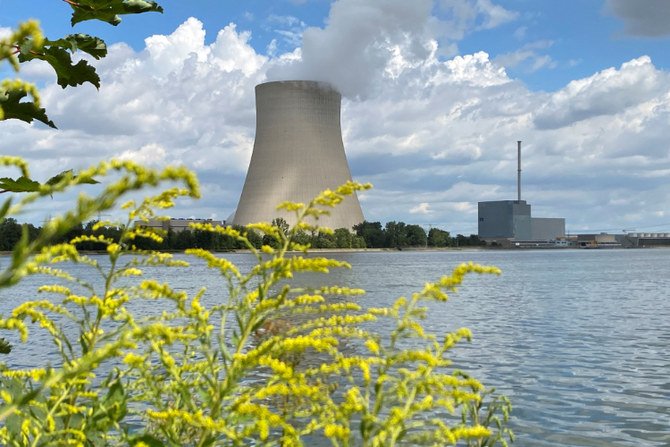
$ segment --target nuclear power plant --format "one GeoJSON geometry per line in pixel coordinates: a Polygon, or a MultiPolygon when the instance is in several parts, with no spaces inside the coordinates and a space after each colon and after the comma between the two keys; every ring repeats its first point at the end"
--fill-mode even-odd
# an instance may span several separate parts
{"type": "MultiPolygon", "coordinates": [[[[296,223],[294,214],[275,208],[284,201],[307,203],[323,190],[335,188],[351,179],[342,138],[340,119],[341,94],[328,84],[311,81],[276,81],[256,85],[256,133],[252,156],[238,206],[231,221],[235,225],[245,225],[256,222],[269,222],[278,217],[285,219],[290,224],[296,223]]],[[[318,225],[334,228],[351,228],[365,219],[356,195],[347,198],[327,216],[319,217],[318,225]]]]}
{"type": "Polygon", "coordinates": [[[517,141],[517,160],[518,164],[517,175],[517,200],[510,200],[478,202],[478,234],[479,238],[488,242],[496,242],[504,245],[510,242],[518,243],[523,242],[554,241],[565,238],[565,218],[537,218],[531,216],[531,205],[525,201],[521,199],[521,141],[517,141]]]}

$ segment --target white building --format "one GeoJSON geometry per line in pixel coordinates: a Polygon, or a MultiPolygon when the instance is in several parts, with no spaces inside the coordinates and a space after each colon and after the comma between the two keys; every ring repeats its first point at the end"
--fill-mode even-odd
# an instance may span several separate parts
{"type": "Polygon", "coordinates": [[[184,230],[190,229],[190,224],[195,223],[210,224],[214,226],[226,226],[226,221],[222,221],[209,219],[189,218],[173,218],[169,219],[152,219],[146,222],[137,221],[135,224],[146,228],[159,229],[167,232],[171,230],[175,233],[178,233],[184,230]]]}

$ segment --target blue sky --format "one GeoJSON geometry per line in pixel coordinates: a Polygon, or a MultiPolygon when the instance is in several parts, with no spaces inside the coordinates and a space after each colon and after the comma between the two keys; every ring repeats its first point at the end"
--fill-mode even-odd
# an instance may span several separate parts
{"type": "MultiPolygon", "coordinates": [[[[670,69],[670,51],[666,50],[670,39],[667,34],[659,36],[649,36],[626,33],[625,18],[618,17],[612,7],[602,0],[569,0],[565,1],[543,0],[507,0],[492,2],[510,12],[514,17],[496,27],[486,28],[480,19],[464,30],[462,39],[458,39],[458,51],[461,55],[485,50],[492,59],[522,51],[534,52],[518,64],[508,64],[508,74],[523,81],[529,88],[548,91],[560,88],[572,80],[587,76],[608,67],[615,66],[644,54],[651,57],[657,68],[670,69]],[[551,58],[538,68],[537,57],[551,58]]],[[[286,33],[298,33],[305,27],[322,27],[326,24],[331,2],[326,0],[223,2],[211,0],[169,0],[161,2],[165,10],[163,14],[147,14],[140,16],[126,16],[122,25],[117,27],[91,22],[79,24],[73,30],[102,36],[108,43],[126,42],[138,51],[143,48],[145,38],[154,34],[169,34],[189,17],[197,17],[208,32],[206,43],[214,41],[216,31],[229,23],[236,23],[240,29],[253,32],[249,43],[258,53],[265,53],[273,39],[277,42],[279,50],[290,51],[294,47],[286,33]]],[[[0,24],[9,26],[28,16],[40,19],[47,34],[55,36],[72,32],[69,22],[70,8],[56,0],[40,0],[32,2],[21,2],[14,0],[0,0],[0,24]]],[[[433,9],[434,16],[446,20],[450,19],[449,11],[436,2],[433,9]]],[[[642,3],[662,4],[663,0],[643,0],[642,3]]],[[[461,0],[453,3],[477,3],[471,1],[461,0]]]]}
{"type": "MultiPolygon", "coordinates": [[[[253,85],[263,81],[297,77],[317,78],[334,84],[344,95],[342,119],[345,143],[354,178],[375,183],[375,189],[360,197],[367,220],[401,220],[468,234],[476,231],[476,201],[515,198],[516,140],[524,140],[524,193],[537,217],[565,217],[569,231],[617,230],[670,231],[670,145],[667,135],[670,124],[670,3],[665,0],[581,0],[577,1],[523,0],[337,0],[220,2],[211,0],[161,1],[166,13],[126,17],[119,27],[82,23],[73,30],[102,36],[111,46],[110,57],[96,64],[104,82],[100,91],[87,87],[62,92],[47,69],[35,62],[22,73],[43,87],[44,102],[60,129],[56,131],[15,123],[2,123],[0,137],[12,146],[2,149],[28,158],[44,175],[62,165],[83,166],[102,158],[122,156],[153,164],[184,163],[199,173],[206,196],[200,202],[176,208],[174,215],[224,218],[235,208],[254,141],[253,85]]],[[[0,31],[28,17],[40,18],[49,38],[70,32],[68,5],[56,0],[21,1],[0,0],[0,31]]],[[[25,218],[40,221],[36,213],[25,218]]]]}

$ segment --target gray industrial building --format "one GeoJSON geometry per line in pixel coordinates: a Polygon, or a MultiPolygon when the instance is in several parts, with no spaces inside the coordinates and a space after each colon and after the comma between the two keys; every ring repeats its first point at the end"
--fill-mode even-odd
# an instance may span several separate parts
{"type": "Polygon", "coordinates": [[[219,226],[226,227],[226,220],[218,220],[198,218],[169,218],[167,219],[151,219],[147,221],[136,221],[134,225],[156,230],[171,231],[175,233],[179,233],[185,230],[191,231],[190,224],[194,223],[201,224],[210,224],[213,226],[219,226]]]}
{"type": "Polygon", "coordinates": [[[517,200],[490,201],[478,202],[478,234],[479,238],[488,242],[506,243],[512,241],[554,241],[565,238],[565,218],[536,218],[531,215],[531,205],[521,199],[521,141],[518,141],[518,158],[517,185],[518,195],[517,200]]]}
{"type": "Polygon", "coordinates": [[[566,237],[565,224],[565,218],[539,218],[531,217],[531,240],[538,241],[547,241],[554,240],[566,237]]]}
{"type": "Polygon", "coordinates": [[[565,237],[565,218],[536,218],[531,216],[531,205],[524,201],[504,200],[506,201],[487,201],[478,203],[478,234],[480,239],[499,242],[504,240],[517,241],[553,241],[565,237]]]}
{"type": "Polygon", "coordinates": [[[519,201],[507,200],[505,201],[487,201],[478,203],[478,234],[481,239],[512,239],[527,240],[531,239],[532,232],[531,221],[531,206],[524,201],[519,201]]]}
{"type": "MultiPolygon", "coordinates": [[[[328,84],[310,81],[279,81],[264,83],[256,86],[256,134],[252,156],[239,203],[231,222],[236,225],[245,225],[256,222],[269,222],[278,217],[285,219],[289,224],[295,223],[295,215],[275,208],[284,201],[307,203],[325,189],[332,189],[352,179],[342,141],[340,118],[341,95],[328,84]]],[[[365,220],[357,197],[354,195],[346,198],[329,216],[320,216],[319,225],[335,228],[350,228],[365,220]]]]}

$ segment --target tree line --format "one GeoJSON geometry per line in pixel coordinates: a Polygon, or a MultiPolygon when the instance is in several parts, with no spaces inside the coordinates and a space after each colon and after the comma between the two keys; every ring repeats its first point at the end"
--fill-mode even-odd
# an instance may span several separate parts
{"type": "MultiPolygon", "coordinates": [[[[310,233],[302,232],[297,234],[293,241],[319,249],[393,248],[398,249],[420,247],[456,247],[485,245],[476,235],[465,236],[460,234],[452,237],[448,231],[432,228],[427,232],[419,225],[393,221],[387,222],[384,227],[380,222],[365,221],[353,227],[353,231],[343,228],[336,229],[332,234],[321,232],[310,233]]],[[[172,251],[199,248],[216,251],[225,251],[248,248],[231,237],[205,231],[188,229],[180,231],[168,230],[163,236],[163,242],[159,243],[149,238],[136,238],[135,243],[139,249],[172,251]]],[[[13,218],[6,218],[0,222],[0,251],[11,251],[21,238],[24,230],[31,241],[42,229],[31,224],[20,224],[13,218]]],[[[105,226],[94,229],[97,221],[91,221],[85,224],[78,224],[54,243],[67,242],[78,236],[104,236],[117,241],[122,230],[114,226],[105,226]]],[[[272,245],[276,243],[273,239],[238,225],[237,229],[248,234],[249,241],[258,249],[263,245],[272,245]]],[[[104,250],[106,245],[93,241],[84,241],[77,244],[81,250],[104,250]]],[[[283,229],[289,228],[284,219],[274,219],[273,224],[283,229]]]]}
{"type": "Polygon", "coordinates": [[[480,240],[478,236],[473,234],[466,236],[458,234],[454,237],[447,231],[431,227],[428,233],[419,225],[393,221],[387,222],[383,228],[381,222],[369,222],[365,221],[353,227],[355,234],[363,238],[367,248],[394,248],[399,249],[407,247],[447,247],[480,246],[485,245],[485,242],[480,240]]]}

